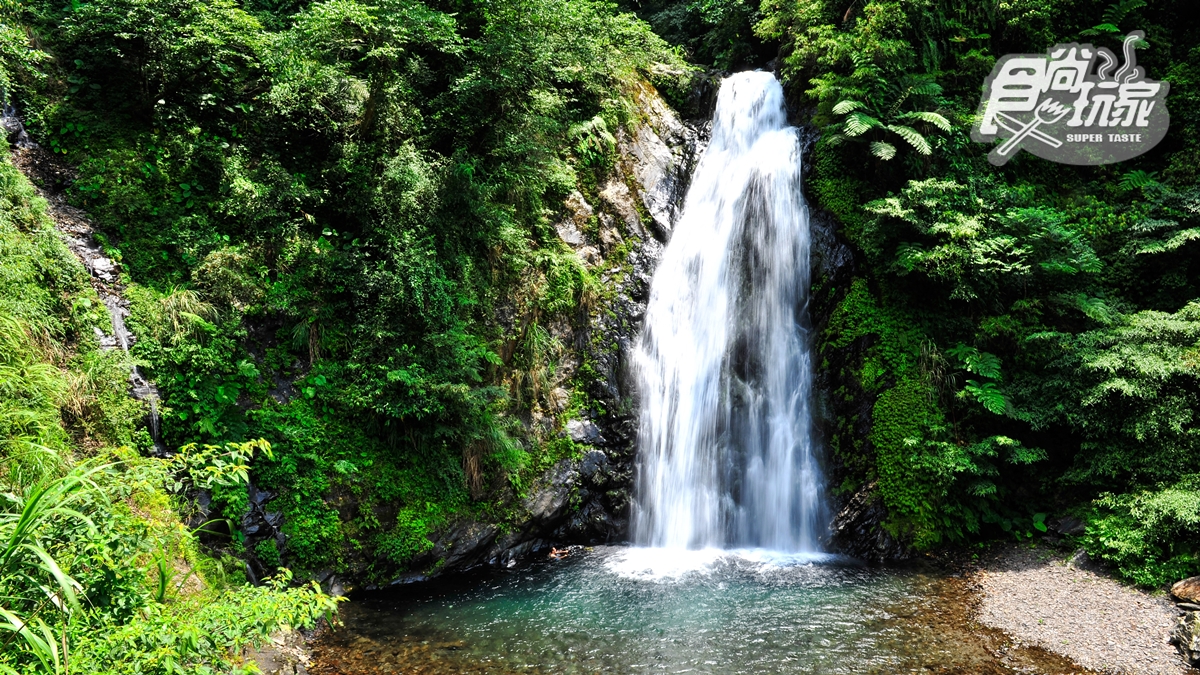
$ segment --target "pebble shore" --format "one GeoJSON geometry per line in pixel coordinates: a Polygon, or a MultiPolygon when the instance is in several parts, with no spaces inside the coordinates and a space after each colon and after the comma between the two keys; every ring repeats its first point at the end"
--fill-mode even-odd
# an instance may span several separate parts
{"type": "Polygon", "coordinates": [[[982,559],[976,577],[982,595],[978,618],[982,624],[1003,630],[1014,638],[1066,656],[1082,666],[1108,675],[1186,675],[1193,672],[1167,639],[1179,613],[1165,595],[1154,595],[1131,588],[1078,562],[1073,563],[1060,552],[1041,547],[1011,546],[992,551],[982,559]]]}

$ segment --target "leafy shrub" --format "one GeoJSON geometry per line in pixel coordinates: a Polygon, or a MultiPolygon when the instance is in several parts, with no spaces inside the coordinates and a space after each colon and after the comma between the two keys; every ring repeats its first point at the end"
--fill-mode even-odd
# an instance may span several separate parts
{"type": "Polygon", "coordinates": [[[1161,587],[1200,572],[1200,475],[1189,475],[1168,486],[1121,495],[1105,494],[1095,502],[1095,508],[1083,537],[1084,546],[1091,555],[1114,566],[1119,574],[1128,581],[1152,588],[1161,587]]]}

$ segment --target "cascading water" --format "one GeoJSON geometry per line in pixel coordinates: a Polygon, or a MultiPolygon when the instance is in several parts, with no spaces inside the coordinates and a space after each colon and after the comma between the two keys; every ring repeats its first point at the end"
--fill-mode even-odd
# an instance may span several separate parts
{"type": "Polygon", "coordinates": [[[666,548],[751,547],[801,553],[818,551],[823,516],[822,480],[812,441],[809,404],[813,365],[808,340],[809,235],[807,212],[801,189],[801,153],[797,130],[787,125],[782,88],[770,72],[743,72],[727,78],[720,88],[710,143],[695,172],[679,220],[654,277],[636,362],[640,383],[641,407],[638,494],[632,530],[636,544],[666,548]]]}

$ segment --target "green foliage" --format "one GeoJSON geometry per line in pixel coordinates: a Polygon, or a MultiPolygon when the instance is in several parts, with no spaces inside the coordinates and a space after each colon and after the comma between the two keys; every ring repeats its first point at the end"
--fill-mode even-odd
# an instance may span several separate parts
{"type": "Polygon", "coordinates": [[[245,461],[258,443],[183,453],[173,462],[144,457],[129,447],[106,449],[131,440],[149,441],[147,432],[136,429],[145,409],[127,395],[130,363],[117,354],[99,352],[91,331],[107,326],[107,317],[83,270],[56,235],[31,187],[5,158],[0,169],[0,393],[0,673],[225,673],[240,667],[240,648],[261,643],[282,626],[311,626],[318,617],[330,617],[336,603],[313,585],[287,590],[287,573],[269,587],[233,587],[218,563],[205,555],[173,510],[170,492],[177,487],[173,469],[182,469],[190,481],[235,485],[245,494],[245,461]],[[79,461],[84,452],[97,457],[79,461]]]}
{"type": "Polygon", "coordinates": [[[1082,541],[1090,554],[1113,565],[1119,574],[1130,582],[1150,587],[1161,587],[1200,572],[1200,552],[1196,543],[1200,540],[1200,477],[1190,474],[1169,485],[1122,495],[1104,494],[1097,500],[1082,541]]]}
{"type": "MultiPolygon", "coordinates": [[[[606,289],[560,242],[552,226],[568,193],[592,190],[613,163],[618,126],[631,122],[630,97],[650,80],[678,93],[687,90],[691,68],[644,23],[604,2],[589,0],[261,3],[106,0],[69,4],[32,0],[0,20],[1,83],[24,109],[32,132],[79,170],[70,197],[100,220],[108,252],[122,267],[137,336],[133,355],[161,389],[165,441],[185,447],[178,482],[209,487],[222,514],[234,520],[246,509],[245,478],[275,493],[288,544],[255,546],[262,562],[388,574],[422,557],[437,530],[466,515],[503,520],[533,472],[577,450],[569,441],[542,438],[526,421],[548,394],[565,350],[551,324],[581,321],[606,289]],[[257,437],[274,449],[250,461],[244,442],[257,437]]],[[[992,3],[806,0],[663,2],[639,4],[638,11],[693,59],[725,67],[768,60],[778,42],[793,104],[821,131],[807,184],[818,205],[834,212],[862,264],[833,307],[819,344],[823,360],[838,362],[838,405],[871,412],[867,434],[858,419],[839,419],[831,441],[849,486],[873,484],[891,515],[888,528],[920,548],[1004,532],[1024,538],[1044,529],[1047,515],[1097,501],[1095,549],[1146,584],[1195,549],[1151,542],[1149,521],[1193,538],[1181,501],[1153,500],[1198,460],[1195,444],[1198,199],[1194,187],[1200,137],[1195,75],[1200,56],[1183,2],[992,3]],[[1149,33],[1138,63],[1172,82],[1172,141],[1123,169],[1063,167],[1024,156],[995,169],[965,134],[984,78],[999,54],[1040,51],[1094,31],[1098,45],[1134,24],[1149,33]]],[[[27,486],[60,476],[79,438],[145,444],[113,392],[121,363],[95,355],[91,328],[104,326],[105,314],[14,168],[0,168],[0,339],[0,416],[9,477],[27,486]]],[[[106,616],[131,626],[144,597],[172,603],[162,552],[140,551],[151,573],[104,581],[106,616]]]]}
{"type": "MultiPolygon", "coordinates": [[[[1083,436],[1083,452],[1077,457],[1074,469],[1066,475],[1067,480],[1091,482],[1116,488],[1126,481],[1143,485],[1166,481],[1187,471],[1200,457],[1200,448],[1195,441],[1197,424],[1195,412],[1200,404],[1200,304],[1192,302],[1175,314],[1147,311],[1120,317],[1112,326],[1085,332],[1064,343],[1071,374],[1079,380],[1072,383],[1078,406],[1063,411],[1068,422],[1083,436]]],[[[1061,339],[1067,336],[1046,337],[1042,339],[1061,339]]]]}
{"type": "Polygon", "coordinates": [[[1200,118],[1185,112],[1171,120],[1173,143],[1124,167],[1068,168],[1028,157],[1002,169],[985,162],[986,146],[970,143],[963,130],[979,104],[979,86],[999,54],[1036,52],[1089,35],[1111,49],[1127,29],[1147,30],[1138,63],[1159,77],[1169,76],[1182,111],[1195,96],[1196,37],[1181,27],[1187,3],[1091,2],[1067,6],[1022,1],[993,4],[875,0],[848,6],[824,0],[763,4],[759,35],[783,42],[784,77],[823,133],[813,152],[810,194],[842,222],[841,235],[860,253],[859,275],[841,297],[831,298],[833,310],[819,344],[824,361],[841,365],[835,402],[844,411],[832,439],[850,490],[872,483],[891,513],[890,529],[919,547],[984,535],[1029,536],[1046,529],[1047,514],[1092,508],[1088,550],[1118,566],[1125,578],[1153,586],[1194,570],[1195,533],[1189,508],[1196,452],[1195,308],[1200,292],[1194,259],[1199,221],[1194,184],[1200,118]],[[853,438],[871,406],[869,443],[853,438]],[[930,145],[893,129],[906,123],[930,145]]]}
{"type": "MultiPolygon", "coordinates": [[[[905,104],[922,98],[936,100],[943,90],[935,82],[917,79],[891,85],[880,75],[880,69],[865,61],[855,70],[855,77],[864,84],[854,87],[842,84],[842,88],[862,94],[866,102],[849,99],[839,100],[831,109],[832,114],[844,117],[839,124],[832,125],[827,144],[837,145],[845,141],[869,141],[871,154],[884,161],[892,159],[897,153],[897,147],[891,142],[869,139],[889,137],[883,131],[896,135],[920,155],[931,155],[932,147],[925,135],[908,125],[919,124],[946,132],[952,131],[951,122],[939,113],[931,111],[901,111],[905,104]]],[[[822,81],[812,93],[821,98],[825,87],[833,87],[822,81]]]]}
{"type": "Polygon", "coordinates": [[[89,673],[120,675],[140,673],[188,673],[211,674],[236,671],[246,666],[238,655],[247,647],[263,645],[277,631],[295,628],[310,628],[336,611],[337,600],[322,593],[315,583],[289,588],[290,575],[285,571],[262,587],[244,586],[228,592],[219,603],[191,602],[172,605],[151,604],[127,624],[80,635],[72,666],[89,673]]]}
{"type": "Polygon", "coordinates": [[[208,445],[199,446],[194,443],[180,448],[171,460],[174,465],[173,469],[178,478],[175,484],[175,491],[182,491],[185,479],[193,486],[200,489],[211,489],[215,487],[231,487],[244,485],[249,482],[249,464],[257,450],[269,459],[274,459],[270,445],[267,441],[260,439],[241,443],[227,443],[223,447],[208,445]]]}
{"type": "Polygon", "coordinates": [[[774,56],[774,46],[757,38],[752,27],[761,18],[758,3],[748,0],[648,0],[644,2],[622,3],[622,7],[635,12],[652,26],[656,33],[672,44],[677,45],[685,52],[691,62],[727,70],[748,66],[759,66],[774,56]]]}

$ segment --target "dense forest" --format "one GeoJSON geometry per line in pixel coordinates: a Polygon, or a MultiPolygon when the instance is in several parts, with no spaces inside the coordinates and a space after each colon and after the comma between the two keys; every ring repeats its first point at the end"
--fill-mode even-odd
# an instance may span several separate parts
{"type": "Polygon", "coordinates": [[[313,580],[330,571],[361,584],[386,582],[428,558],[436,532],[465,519],[516,528],[531,487],[560,460],[580,457],[588,445],[563,432],[568,420],[612,414],[595,396],[594,345],[565,343],[555,325],[583,326],[609,309],[633,239],[611,247],[600,266],[580,258],[555,230],[575,193],[593,203],[619,159],[618,138],[644,116],[636,97],[650,86],[685,116],[702,121],[713,76],[746,68],[773,68],[785,86],[794,120],[814,133],[804,180],[810,208],[831,218],[854,263],[842,277],[813,279],[818,366],[831,384],[823,434],[835,502],[863,493],[887,514],[878,526],[909,554],[1039,536],[1055,518],[1083,523],[1071,540],[1131,582],[1153,588],[1200,571],[1200,243],[1200,28],[1183,0],[1066,1],[708,0],[613,4],[591,0],[28,0],[0,2],[0,90],[53,171],[36,187],[58,192],[97,223],[97,241],[116,264],[135,340],[127,356],[101,347],[110,319],[82,267],[56,233],[46,202],[10,157],[0,167],[0,672],[97,673],[231,672],[243,649],[284,626],[310,626],[337,605],[313,580]],[[998,57],[1082,41],[1114,50],[1131,30],[1145,31],[1136,56],[1149,77],[1170,83],[1171,127],[1163,143],[1121,164],[1070,167],[1024,153],[998,168],[970,137],[983,83],[998,57]],[[257,494],[271,494],[283,537],[254,536],[239,526],[257,494]],[[126,396],[132,364],[158,385],[161,434],[147,422],[148,403],[126,396]],[[567,383],[555,374],[566,353],[582,354],[567,383]]]}

